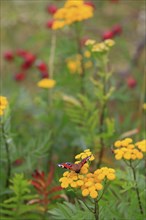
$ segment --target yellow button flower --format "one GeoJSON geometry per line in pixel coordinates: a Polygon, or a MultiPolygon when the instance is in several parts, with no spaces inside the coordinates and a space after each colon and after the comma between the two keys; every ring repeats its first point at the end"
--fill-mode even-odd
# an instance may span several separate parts
{"type": "Polygon", "coordinates": [[[69,185],[69,183],[67,182],[62,182],[61,185],[62,188],[67,188],[69,185]]]}
{"type": "Polygon", "coordinates": [[[108,174],[107,175],[107,179],[110,180],[114,180],[116,178],[115,175],[116,174],[110,173],[108,174]]]}
{"type": "Polygon", "coordinates": [[[0,96],[0,115],[1,117],[4,113],[4,110],[7,108],[8,104],[7,98],[3,96],[0,96]]]}
{"type": "Polygon", "coordinates": [[[131,154],[127,152],[127,153],[124,154],[123,157],[124,158],[127,160],[130,160],[131,158],[131,154]]]}
{"type": "Polygon", "coordinates": [[[82,196],[88,196],[89,194],[89,190],[88,189],[84,189],[82,192],[82,196]]]}
{"type": "Polygon", "coordinates": [[[96,183],[95,186],[97,190],[102,190],[103,189],[103,185],[100,183],[96,183]]]}
{"type": "Polygon", "coordinates": [[[114,146],[118,148],[119,146],[120,148],[122,144],[121,141],[116,141],[114,144],[114,146]]]}
{"type": "Polygon", "coordinates": [[[95,199],[95,197],[96,199],[98,195],[97,191],[93,191],[95,190],[91,191],[90,194],[91,198],[95,199]]]}
{"type": "Polygon", "coordinates": [[[78,186],[81,186],[85,183],[81,180],[78,180],[77,183],[78,186]]]}
{"type": "Polygon", "coordinates": [[[56,83],[56,81],[52,79],[48,79],[46,78],[41,80],[37,83],[38,87],[44,88],[48,88],[46,89],[50,88],[49,89],[54,87],[56,83]]]}
{"type": "Polygon", "coordinates": [[[70,186],[74,188],[76,188],[78,186],[76,182],[71,182],[70,186]]]}

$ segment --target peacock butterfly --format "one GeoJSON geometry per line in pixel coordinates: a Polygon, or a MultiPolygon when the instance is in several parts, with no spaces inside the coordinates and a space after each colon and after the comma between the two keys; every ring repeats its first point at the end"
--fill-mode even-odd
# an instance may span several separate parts
{"type": "Polygon", "coordinates": [[[59,166],[59,167],[71,170],[77,172],[75,173],[79,173],[83,165],[89,160],[91,156],[89,156],[83,159],[82,160],[82,161],[77,164],[75,164],[68,162],[62,163],[57,165],[59,166]]]}

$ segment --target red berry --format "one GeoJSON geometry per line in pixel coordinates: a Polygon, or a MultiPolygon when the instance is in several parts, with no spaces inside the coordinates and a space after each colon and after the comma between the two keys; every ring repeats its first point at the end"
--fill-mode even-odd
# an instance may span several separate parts
{"type": "Polygon", "coordinates": [[[113,32],[111,31],[107,31],[103,33],[102,38],[104,40],[108,39],[112,39],[114,36],[113,32]]]}
{"type": "Polygon", "coordinates": [[[52,19],[48,21],[46,25],[48,29],[49,27],[51,29],[53,25],[54,21],[54,19],[52,19]]]}
{"type": "Polygon", "coordinates": [[[47,6],[47,9],[48,13],[53,15],[54,14],[55,14],[58,9],[56,6],[56,5],[51,4],[47,6]]]}
{"type": "Polygon", "coordinates": [[[93,8],[94,10],[95,8],[95,6],[93,2],[92,1],[88,1],[84,3],[84,4],[89,6],[93,8]]]}
{"type": "Polygon", "coordinates": [[[122,33],[122,29],[121,25],[115,25],[114,27],[113,25],[112,31],[114,35],[118,35],[122,33]]]}
{"type": "Polygon", "coordinates": [[[16,73],[14,77],[15,80],[19,82],[19,81],[23,81],[25,79],[26,75],[26,74],[22,72],[23,73],[16,73]]]}
{"type": "Polygon", "coordinates": [[[129,76],[127,80],[127,84],[129,88],[133,88],[137,85],[137,81],[131,76],[129,76]]]}
{"type": "Polygon", "coordinates": [[[12,61],[14,59],[14,55],[12,51],[6,51],[4,54],[4,59],[8,61],[12,61]]]}

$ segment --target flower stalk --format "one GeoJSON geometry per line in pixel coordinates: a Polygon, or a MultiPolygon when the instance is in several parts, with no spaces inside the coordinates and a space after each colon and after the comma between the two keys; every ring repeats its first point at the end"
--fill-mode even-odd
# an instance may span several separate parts
{"type": "Polygon", "coordinates": [[[9,181],[11,174],[11,164],[10,155],[9,146],[6,133],[5,130],[3,122],[1,125],[2,129],[2,134],[5,146],[7,159],[7,171],[6,180],[6,184],[5,185],[7,189],[9,186],[9,181]]]}
{"type": "Polygon", "coordinates": [[[141,201],[140,196],[140,195],[137,182],[135,169],[134,168],[132,165],[131,160],[130,162],[130,166],[133,174],[133,178],[135,183],[135,189],[137,196],[137,198],[139,206],[140,213],[143,215],[144,214],[141,201]]]}

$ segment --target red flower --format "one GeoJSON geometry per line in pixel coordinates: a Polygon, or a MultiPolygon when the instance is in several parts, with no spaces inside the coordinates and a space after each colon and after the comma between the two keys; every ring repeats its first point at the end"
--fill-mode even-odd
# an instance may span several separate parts
{"type": "Polygon", "coordinates": [[[8,61],[12,61],[14,58],[14,53],[11,51],[6,51],[4,54],[4,59],[8,61]]]}
{"type": "Polygon", "coordinates": [[[36,58],[34,55],[28,52],[22,57],[24,58],[24,62],[21,67],[23,68],[21,69],[25,69],[25,70],[31,67],[34,62],[36,58]]]}
{"type": "Polygon", "coordinates": [[[18,49],[16,52],[16,56],[17,55],[21,57],[25,57],[28,52],[27,51],[22,49],[18,49]]]}
{"type": "Polygon", "coordinates": [[[113,25],[112,31],[115,37],[116,34],[117,35],[121,34],[122,33],[122,29],[121,25],[115,25],[114,27],[113,25]]]}
{"type": "Polygon", "coordinates": [[[52,187],[52,183],[54,174],[54,166],[51,165],[50,170],[50,171],[47,176],[42,170],[42,172],[37,170],[32,174],[33,179],[31,180],[31,184],[34,186],[38,193],[40,198],[34,202],[40,203],[44,208],[44,210],[47,210],[48,206],[49,203],[55,199],[60,197],[60,195],[54,193],[63,189],[59,186],[56,186],[52,187]]]}
{"type": "Polygon", "coordinates": [[[51,4],[50,3],[47,7],[47,10],[49,14],[54,15],[52,14],[57,13],[55,12],[59,9],[55,6],[57,5],[51,4]]]}
{"type": "Polygon", "coordinates": [[[86,1],[88,2],[84,2],[84,4],[89,6],[93,8],[94,10],[95,8],[95,6],[93,2],[91,1],[86,1]]]}
{"type": "Polygon", "coordinates": [[[129,76],[127,80],[127,84],[129,88],[133,88],[132,89],[136,87],[137,83],[137,81],[131,76],[129,76]]]}
{"type": "Polygon", "coordinates": [[[13,165],[16,166],[20,166],[24,161],[24,159],[23,158],[20,158],[16,159],[14,162],[13,160],[13,165]]]}
{"type": "Polygon", "coordinates": [[[43,72],[47,72],[48,71],[48,67],[47,64],[42,61],[38,61],[37,59],[36,65],[39,70],[43,72]]]}
{"type": "Polygon", "coordinates": [[[48,72],[41,72],[41,78],[49,78],[49,76],[48,72]]]}
{"type": "Polygon", "coordinates": [[[14,77],[15,80],[19,82],[24,80],[26,78],[26,74],[22,72],[20,73],[16,73],[14,77]]]}
{"type": "Polygon", "coordinates": [[[104,40],[108,39],[112,39],[114,36],[113,32],[111,31],[107,31],[103,33],[102,38],[104,40]]]}
{"type": "Polygon", "coordinates": [[[51,29],[53,25],[54,21],[54,19],[52,19],[48,21],[46,25],[46,27],[51,29]]]}

